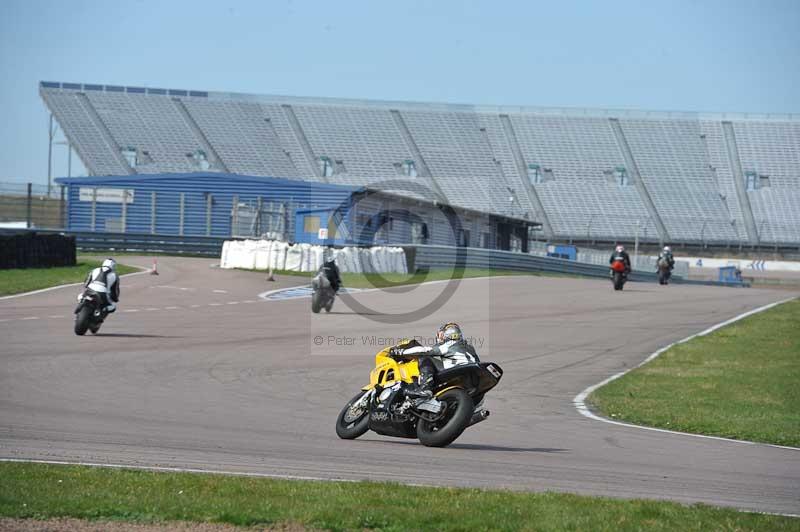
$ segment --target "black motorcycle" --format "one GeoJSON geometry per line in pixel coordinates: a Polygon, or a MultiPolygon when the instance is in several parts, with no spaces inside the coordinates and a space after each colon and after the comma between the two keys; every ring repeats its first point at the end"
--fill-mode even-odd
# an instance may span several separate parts
{"type": "Polygon", "coordinates": [[[335,300],[336,293],[324,272],[318,272],[312,280],[312,313],[318,313],[324,308],[326,312],[330,312],[335,300]]]}
{"type": "Polygon", "coordinates": [[[97,333],[107,314],[102,296],[93,290],[87,288],[81,295],[77,306],[74,311],[75,315],[74,331],[76,335],[84,335],[88,329],[93,334],[97,333]]]}

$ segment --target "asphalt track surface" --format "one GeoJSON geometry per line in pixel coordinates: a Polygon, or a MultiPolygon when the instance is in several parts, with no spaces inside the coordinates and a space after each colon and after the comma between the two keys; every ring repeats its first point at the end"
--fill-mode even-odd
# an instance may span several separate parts
{"type": "MultiPolygon", "coordinates": [[[[301,279],[287,276],[268,284],[261,274],[216,269],[208,259],[161,258],[159,276],[141,275],[123,278],[120,312],[110,317],[97,336],[76,337],[71,330],[75,287],[0,301],[0,457],[189,468],[317,478],[388,480],[409,483],[574,492],[584,494],[699,502],[767,512],[800,514],[800,451],[649,431],[599,422],[579,415],[571,401],[583,389],[636,364],[660,347],[756,307],[788,297],[786,291],[629,283],[623,292],[615,293],[607,281],[533,277],[464,280],[441,310],[410,323],[391,325],[375,321],[383,315],[417,309],[443,289],[443,283],[410,289],[363,292],[353,297],[375,310],[357,315],[339,300],[331,314],[311,315],[309,299],[265,301],[256,295],[266,290],[301,284],[301,279]],[[445,449],[424,448],[414,440],[393,439],[370,433],[355,441],[338,440],[334,432],[335,416],[366,381],[379,342],[407,335],[430,335],[441,322],[458,320],[485,360],[495,361],[505,369],[504,379],[486,399],[492,416],[445,449]]],[[[126,262],[149,266],[149,260],[126,257],[126,262]]]]}

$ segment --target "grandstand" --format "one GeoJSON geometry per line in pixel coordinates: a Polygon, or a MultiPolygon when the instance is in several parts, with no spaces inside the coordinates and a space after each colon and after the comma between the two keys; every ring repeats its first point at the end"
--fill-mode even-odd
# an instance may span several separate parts
{"type": "Polygon", "coordinates": [[[800,117],[647,112],[476,106],[270,96],[54,82],[40,83],[41,96],[90,173],[97,176],[207,171],[287,178],[404,192],[397,179],[420,184],[417,194],[469,209],[542,222],[543,238],[554,240],[642,241],[704,244],[800,246],[800,117]]]}

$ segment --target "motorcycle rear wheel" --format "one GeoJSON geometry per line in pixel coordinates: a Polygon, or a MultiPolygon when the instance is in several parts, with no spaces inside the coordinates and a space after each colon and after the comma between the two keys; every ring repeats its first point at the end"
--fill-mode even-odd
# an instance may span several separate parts
{"type": "Polygon", "coordinates": [[[76,317],[74,326],[74,330],[75,334],[81,336],[85,334],[89,326],[89,321],[92,313],[92,309],[88,306],[83,306],[79,311],[76,317]]]}
{"type": "Polygon", "coordinates": [[[343,439],[356,439],[368,431],[369,419],[369,406],[367,405],[362,409],[351,412],[351,406],[365,394],[362,391],[350,400],[342,410],[337,418],[336,425],[336,432],[339,437],[343,439]]]}
{"type": "Polygon", "coordinates": [[[620,272],[615,272],[614,275],[613,279],[614,289],[617,290],[622,290],[623,288],[624,281],[623,276],[620,272]]]}
{"type": "Polygon", "coordinates": [[[423,445],[431,447],[445,447],[457,439],[469,425],[474,408],[473,399],[462,389],[455,388],[447,391],[437,398],[445,403],[447,410],[442,419],[432,422],[420,419],[417,425],[417,437],[423,445]]]}
{"type": "Polygon", "coordinates": [[[312,295],[312,312],[315,313],[319,313],[321,309],[322,305],[321,304],[321,297],[318,291],[315,291],[312,295]]]}

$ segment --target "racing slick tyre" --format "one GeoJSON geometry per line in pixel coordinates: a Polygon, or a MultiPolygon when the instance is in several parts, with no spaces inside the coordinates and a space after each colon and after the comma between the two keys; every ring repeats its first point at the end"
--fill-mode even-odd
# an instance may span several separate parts
{"type": "Polygon", "coordinates": [[[88,328],[92,310],[89,306],[83,306],[79,311],[76,317],[74,327],[74,331],[76,335],[84,335],[88,328]]]}
{"type": "Polygon", "coordinates": [[[613,281],[614,289],[617,290],[622,290],[623,288],[624,280],[622,274],[618,272],[615,272],[614,275],[613,281]]]}
{"type": "Polygon", "coordinates": [[[363,390],[350,400],[342,410],[337,418],[336,425],[336,432],[339,437],[343,439],[356,439],[368,431],[369,417],[369,404],[365,405],[361,408],[352,409],[352,405],[364,395],[363,390]]]}
{"type": "Polygon", "coordinates": [[[464,390],[456,388],[447,391],[436,398],[445,403],[446,408],[441,417],[434,421],[420,420],[417,425],[417,437],[423,445],[431,447],[444,447],[456,440],[468,426],[474,409],[474,403],[472,399],[464,390]]]}
{"type": "Polygon", "coordinates": [[[318,291],[315,291],[312,295],[312,312],[315,313],[319,313],[321,309],[322,305],[321,304],[321,296],[318,291]]]}

